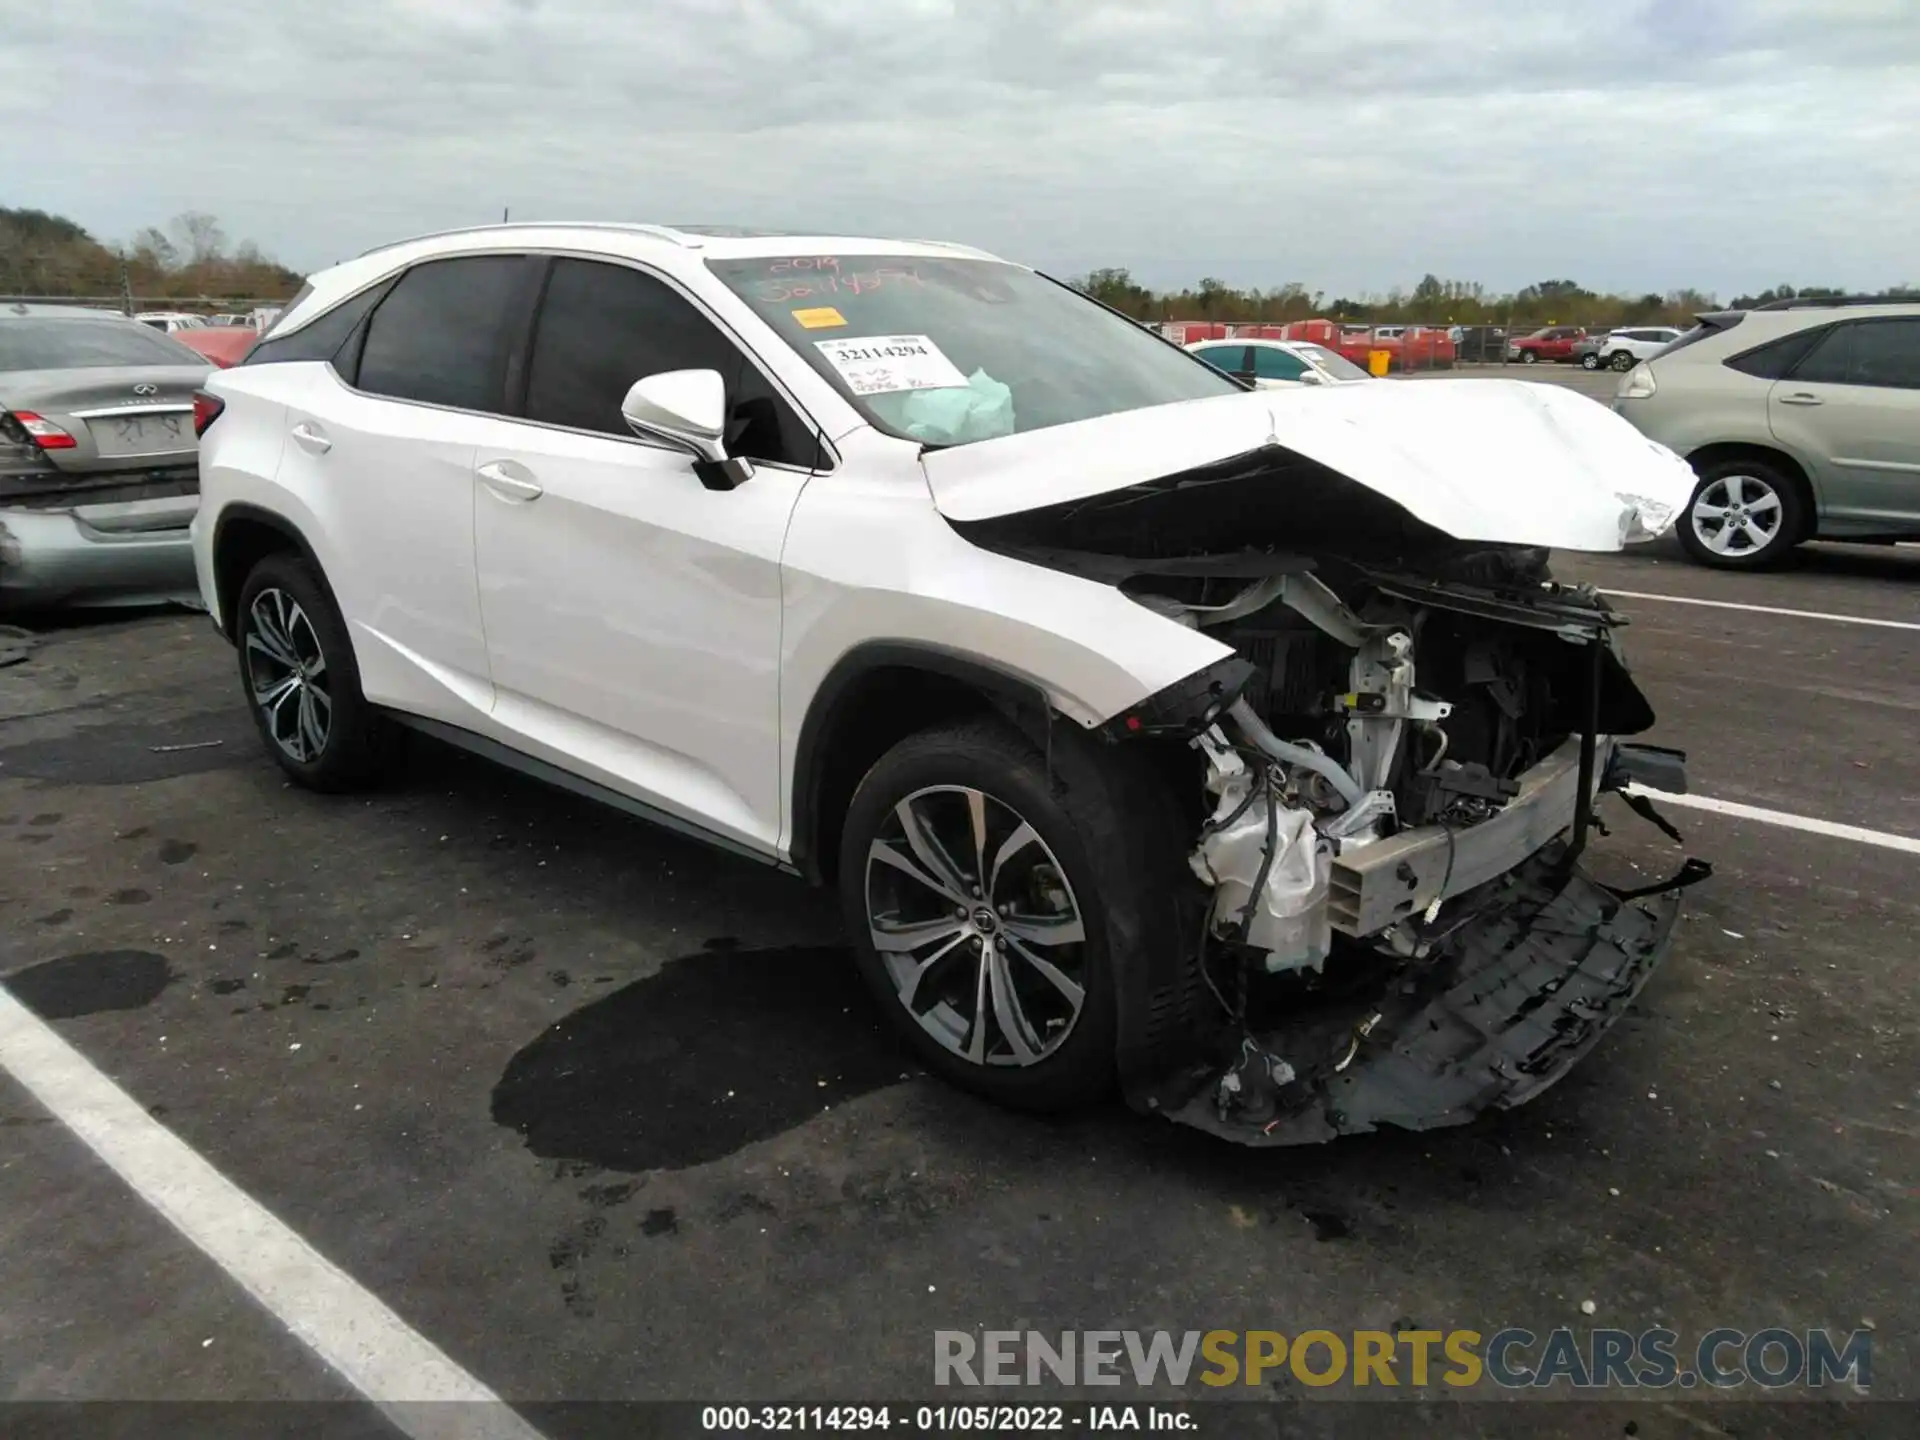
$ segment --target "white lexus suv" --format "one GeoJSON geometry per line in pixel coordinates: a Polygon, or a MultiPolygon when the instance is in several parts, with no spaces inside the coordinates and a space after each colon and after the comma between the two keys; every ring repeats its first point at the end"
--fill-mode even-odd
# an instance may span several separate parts
{"type": "Polygon", "coordinates": [[[1044,1109],[1084,1102],[1118,1082],[1133,1104],[1254,1144],[1292,1143],[1377,1126],[1450,1125],[1557,1080],[1624,1008],[1666,949],[1681,887],[1705,867],[1623,896],[1578,866],[1602,790],[1685,787],[1681,756],[1616,740],[1652,724],[1599,595],[1546,577],[1545,546],[1608,551],[1663,531],[1695,483],[1684,463],[1584,396],[1505,380],[1256,391],[1041,274],[958,245],[626,225],[486,227],[390,245],[315,276],[241,365],[215,374],[197,403],[202,501],[193,536],[200,584],[271,756],[302,785],[339,791],[379,777],[403,728],[419,730],[839,890],[857,965],[929,1068],[998,1100],[1044,1109]]]}

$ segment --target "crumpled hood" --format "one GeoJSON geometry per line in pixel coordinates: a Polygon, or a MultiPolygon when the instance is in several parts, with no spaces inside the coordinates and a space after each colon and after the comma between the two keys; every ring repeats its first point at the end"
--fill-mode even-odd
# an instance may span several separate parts
{"type": "Polygon", "coordinates": [[[1395,501],[1424,523],[1464,541],[1611,552],[1666,526],[1688,502],[1697,479],[1684,460],[1596,402],[1561,387],[1510,380],[1389,381],[1239,394],[1127,412],[927,453],[923,462],[937,507],[955,522],[985,520],[1122,490],[1276,444],[1395,501]]]}

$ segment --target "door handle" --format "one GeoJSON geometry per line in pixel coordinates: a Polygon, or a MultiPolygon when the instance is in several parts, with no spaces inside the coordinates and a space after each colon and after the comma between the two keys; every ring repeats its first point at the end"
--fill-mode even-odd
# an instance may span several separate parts
{"type": "Polygon", "coordinates": [[[1824,403],[1820,397],[1806,392],[1796,392],[1779,397],[1780,403],[1789,405],[1816,406],[1824,403]]]}
{"type": "Polygon", "coordinates": [[[510,461],[495,461],[479,465],[477,475],[485,486],[502,499],[514,502],[525,502],[539,498],[544,492],[543,488],[525,468],[510,461]]]}
{"type": "Polygon", "coordinates": [[[308,422],[303,421],[292,427],[291,436],[303,448],[314,454],[323,454],[331,449],[333,442],[308,422]]]}

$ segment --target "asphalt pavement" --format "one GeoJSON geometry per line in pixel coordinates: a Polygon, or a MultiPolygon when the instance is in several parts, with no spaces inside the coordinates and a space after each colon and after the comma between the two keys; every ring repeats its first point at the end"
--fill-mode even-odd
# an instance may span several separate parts
{"type": "MultiPolygon", "coordinates": [[[[1746,815],[1675,808],[1683,850],[1610,801],[1597,863],[1620,880],[1669,873],[1683,853],[1711,859],[1715,878],[1690,892],[1674,952],[1623,1022],[1567,1080],[1530,1106],[1449,1132],[1368,1136],[1308,1150],[1250,1153],[1118,1108],[1044,1121],[988,1108],[918,1073],[888,1037],[851,971],[829,899],[790,879],[422,741],[399,782],[374,796],[327,798],[290,788],[251,735],[230,650],[199,615],[164,613],[67,625],[0,676],[0,970],[10,991],[142,1111],[297,1238],[188,1239],[80,1140],[74,1126],[0,1070],[0,1400],[257,1402],[332,1401],[356,1416],[345,1372],[261,1301],[257,1267],[321,1257],[447,1360],[556,1437],[588,1431],[548,1401],[904,1398],[929,1394],[935,1330],[1623,1327],[1873,1329],[1872,1399],[1816,1416],[1803,1398],[1730,1411],[1673,1392],[1612,1408],[1529,1404],[1461,1412],[1435,1384],[1417,1423],[1427,1432],[1619,1435],[1913,1433],[1920,1213],[1919,854],[1746,815]]],[[[1920,551],[1815,547],[1785,573],[1730,577],[1695,569],[1665,544],[1626,557],[1562,559],[1559,573],[1628,593],[1630,653],[1662,719],[1651,740],[1687,748],[1696,793],[1773,815],[1920,837],[1920,631],[1856,621],[1920,624],[1920,551]]],[[[1279,1433],[1347,1433],[1360,1407],[1304,1405],[1279,1433]]],[[[1416,1411],[1372,1408],[1373,1433],[1400,1433],[1416,1411]]],[[[1308,1396],[1285,1377],[1260,1394],[1308,1396]]]]}

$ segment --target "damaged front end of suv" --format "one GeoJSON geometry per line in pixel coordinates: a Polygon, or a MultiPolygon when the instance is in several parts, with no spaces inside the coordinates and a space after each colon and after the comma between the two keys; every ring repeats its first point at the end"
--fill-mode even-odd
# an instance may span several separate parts
{"type": "MultiPolygon", "coordinates": [[[[1117,588],[1170,623],[1220,642],[1230,653],[1105,722],[1106,739],[1151,748],[1176,792],[1189,797],[1193,1005],[1186,1049],[1162,1047],[1123,1077],[1134,1106],[1252,1145],[1300,1144],[1386,1127],[1431,1129],[1525,1102],[1561,1077],[1624,1012],[1668,947],[1681,889],[1710,872],[1695,860],[1661,883],[1623,893],[1581,868],[1598,795],[1630,786],[1685,791],[1684,755],[1622,740],[1650,729],[1654,713],[1625,666],[1615,633],[1625,620],[1592,588],[1553,582],[1546,547],[1503,537],[1530,530],[1565,545],[1599,514],[1618,544],[1662,530],[1682,479],[1654,454],[1635,492],[1547,524],[1456,518],[1439,495],[1395,496],[1272,436],[1248,450],[1121,487],[953,523],[976,545],[1117,588]]],[[[1667,830],[1643,795],[1627,801],[1667,830]]]]}

